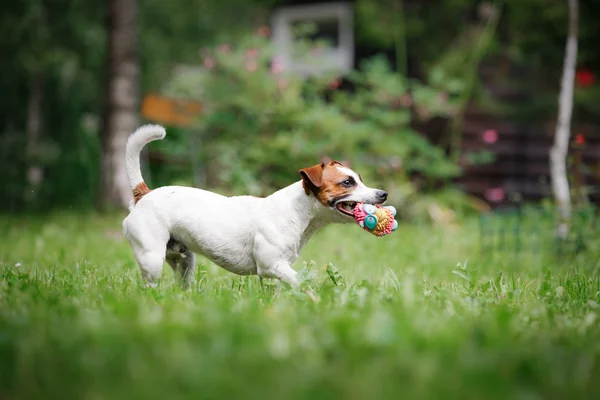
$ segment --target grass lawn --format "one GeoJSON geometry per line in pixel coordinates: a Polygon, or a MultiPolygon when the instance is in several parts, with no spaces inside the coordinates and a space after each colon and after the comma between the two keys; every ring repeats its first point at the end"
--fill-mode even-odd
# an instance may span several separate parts
{"type": "Polygon", "coordinates": [[[201,259],[195,288],[185,293],[179,289],[168,266],[157,289],[146,289],[140,286],[138,268],[120,229],[121,216],[103,217],[91,214],[61,213],[43,217],[0,217],[0,399],[175,399],[179,398],[310,399],[555,399],[600,398],[600,331],[598,323],[600,284],[595,256],[557,261],[550,249],[542,247],[534,254],[479,254],[477,220],[468,220],[455,228],[405,225],[386,238],[376,238],[354,226],[331,226],[315,235],[294,267],[302,271],[315,296],[271,282],[262,290],[257,277],[236,277],[201,259]],[[339,272],[331,279],[325,267],[332,262],[339,272]]]}

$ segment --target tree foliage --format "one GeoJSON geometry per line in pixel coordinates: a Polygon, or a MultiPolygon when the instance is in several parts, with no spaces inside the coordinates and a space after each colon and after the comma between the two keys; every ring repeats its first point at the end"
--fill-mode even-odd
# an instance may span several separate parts
{"type": "MultiPolygon", "coordinates": [[[[26,168],[33,160],[43,165],[45,178],[38,199],[38,207],[91,205],[97,194],[99,182],[101,120],[105,102],[106,4],[99,0],[24,0],[0,2],[0,24],[7,33],[0,38],[3,72],[0,76],[0,142],[0,170],[4,173],[0,185],[0,210],[24,208],[23,195],[26,168]],[[33,155],[26,153],[27,106],[30,96],[29,81],[33,73],[44,74],[43,126],[40,150],[33,155]]],[[[263,171],[270,185],[279,185],[288,177],[279,173],[282,160],[296,156],[295,148],[314,149],[323,146],[334,155],[343,153],[350,144],[364,146],[357,141],[344,142],[339,136],[336,147],[324,139],[338,128],[364,141],[368,131],[391,132],[387,118],[401,118],[401,113],[383,111],[372,103],[366,106],[372,93],[359,87],[357,99],[335,96],[328,102],[306,97],[308,88],[317,93],[331,82],[295,82],[292,77],[284,95],[267,74],[260,90],[232,67],[230,71],[213,82],[214,89],[237,88],[230,79],[241,79],[253,95],[237,104],[245,112],[211,113],[211,119],[206,121],[219,135],[206,156],[213,156],[218,146],[224,147],[223,154],[235,154],[237,177],[230,171],[225,178],[244,186],[250,185],[243,166],[257,166],[257,155],[242,155],[223,144],[231,129],[239,134],[247,123],[247,132],[229,140],[249,144],[249,149],[271,146],[284,156],[266,162],[263,171]],[[353,109],[363,107],[383,121],[376,123],[361,114],[359,124],[352,120],[353,109]],[[262,96],[269,97],[262,106],[272,106],[278,119],[264,121],[272,115],[260,108],[262,96]],[[295,113],[301,105],[309,107],[304,112],[295,113]],[[291,114],[303,116],[298,120],[288,118],[291,114]],[[236,117],[231,121],[223,121],[227,115],[236,117]]],[[[474,0],[355,0],[356,46],[369,48],[369,53],[389,53],[399,49],[405,52],[408,75],[429,83],[427,88],[449,93],[450,102],[464,80],[462,62],[470,54],[478,34],[476,27],[483,2],[474,0]]],[[[163,91],[174,67],[198,62],[200,48],[226,43],[234,44],[249,27],[267,23],[272,7],[283,4],[284,0],[179,0],[169,1],[147,0],[140,3],[140,30],[141,92],[163,91]]],[[[562,0],[504,0],[503,13],[490,50],[525,69],[526,73],[511,75],[507,82],[531,93],[531,101],[514,109],[531,120],[549,119],[556,110],[556,97],[566,34],[566,2],[562,0]]],[[[595,40],[600,33],[600,3],[593,0],[581,0],[579,67],[595,73],[600,69],[600,59],[595,40]]],[[[599,121],[600,88],[593,85],[575,89],[574,120],[599,121]]],[[[399,149],[405,174],[436,176],[428,168],[435,165],[399,149]]],[[[387,139],[375,135],[368,151],[379,157],[382,164],[389,163],[385,149],[372,149],[387,139]]],[[[152,171],[165,178],[170,167],[155,164],[152,171]]],[[[189,153],[190,144],[183,135],[175,137],[175,144],[160,145],[177,147],[185,141],[189,153]]],[[[373,177],[378,177],[377,163],[364,161],[373,177]]],[[[403,60],[392,56],[392,68],[403,60]]],[[[398,136],[408,131],[399,123],[398,136]]],[[[404,79],[403,83],[412,91],[412,82],[404,79]]],[[[411,117],[420,114],[411,105],[411,117]]],[[[261,192],[266,188],[254,187],[253,192],[261,192]]],[[[254,79],[263,73],[257,69],[254,79]]],[[[394,74],[385,73],[386,80],[394,74]]]]}
{"type": "MultiPolygon", "coordinates": [[[[450,116],[455,110],[453,100],[444,92],[393,72],[385,59],[376,57],[365,62],[363,67],[348,76],[353,88],[351,92],[336,90],[340,82],[335,75],[308,78],[282,69],[268,40],[254,33],[245,37],[235,45],[224,44],[205,50],[203,68],[174,77],[167,91],[173,96],[202,99],[204,111],[190,135],[198,135],[201,145],[190,150],[194,158],[194,152],[202,152],[203,163],[218,166],[219,175],[212,181],[234,193],[247,192],[257,195],[265,195],[298,179],[298,169],[315,164],[323,157],[343,160],[351,154],[352,166],[360,170],[368,184],[385,186],[395,194],[397,199],[418,189],[408,178],[417,175],[426,180],[445,180],[458,174],[458,167],[450,162],[442,150],[434,146],[410,126],[414,118],[425,120],[438,116],[450,116]]],[[[190,152],[189,141],[182,141],[180,146],[170,148],[172,156],[181,158],[190,152]]]]}
{"type": "Polygon", "coordinates": [[[47,178],[37,196],[38,205],[56,204],[60,200],[66,205],[75,205],[90,202],[95,189],[98,166],[95,161],[99,155],[98,141],[94,135],[87,134],[89,126],[96,126],[100,100],[102,68],[104,53],[103,3],[99,1],[60,1],[28,0],[20,2],[3,2],[0,8],[0,23],[10,34],[3,35],[0,41],[0,52],[3,56],[3,73],[0,79],[4,94],[0,100],[0,137],[2,141],[0,168],[7,175],[0,181],[0,191],[3,195],[0,201],[0,207],[12,209],[23,208],[24,171],[31,162],[39,163],[46,171],[47,178]],[[43,75],[43,94],[42,108],[43,122],[41,142],[35,154],[26,154],[27,103],[31,94],[28,84],[33,74],[43,75]]]}
{"type": "MultiPolygon", "coordinates": [[[[3,72],[0,76],[0,84],[3,94],[0,99],[0,168],[4,175],[0,183],[0,210],[20,210],[25,208],[23,190],[26,184],[25,172],[28,164],[34,161],[44,168],[46,178],[36,198],[36,204],[26,205],[35,208],[83,206],[88,207],[94,205],[100,183],[101,131],[106,89],[106,3],[98,0],[27,0],[0,2],[0,25],[9,33],[0,37],[0,52],[3,62],[3,72]],[[26,153],[27,104],[31,95],[28,85],[32,73],[42,73],[44,77],[44,98],[42,104],[43,123],[40,148],[33,156],[26,153]]],[[[141,3],[139,36],[142,77],[140,84],[142,93],[152,90],[159,90],[175,65],[197,56],[199,48],[208,43],[214,43],[224,30],[223,26],[244,27],[244,21],[234,23],[238,17],[226,5],[233,5],[239,11],[248,12],[248,23],[264,17],[265,10],[257,9],[251,2],[183,1],[164,2],[149,0],[141,3]]],[[[236,30],[227,28],[230,35],[235,35],[236,30]]]]}

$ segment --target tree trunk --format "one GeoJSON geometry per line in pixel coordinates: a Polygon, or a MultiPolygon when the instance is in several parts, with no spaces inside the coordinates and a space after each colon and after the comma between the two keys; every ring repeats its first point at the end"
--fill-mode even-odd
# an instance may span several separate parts
{"type": "Polygon", "coordinates": [[[558,117],[553,146],[550,151],[550,170],[554,197],[556,202],[559,220],[557,233],[560,239],[566,238],[568,234],[571,209],[571,203],[566,164],[570,137],[570,129],[572,112],[575,69],[577,56],[578,6],[578,0],[568,0],[568,31],[559,101],[558,117]]]}
{"type": "Polygon", "coordinates": [[[43,168],[40,164],[40,144],[42,135],[43,119],[43,114],[42,110],[44,86],[44,78],[42,73],[32,73],[29,79],[29,98],[27,112],[27,126],[26,130],[27,138],[26,150],[27,168],[27,182],[24,195],[25,201],[29,204],[33,203],[38,197],[39,193],[39,188],[43,180],[43,168]]]}
{"type": "Polygon", "coordinates": [[[104,123],[102,173],[102,186],[100,196],[100,204],[102,208],[116,206],[127,207],[132,195],[127,179],[125,163],[125,148],[128,135],[135,130],[138,122],[139,93],[138,88],[139,65],[138,60],[138,43],[137,39],[138,31],[138,0],[109,0],[108,26],[108,65],[107,100],[104,123]]]}

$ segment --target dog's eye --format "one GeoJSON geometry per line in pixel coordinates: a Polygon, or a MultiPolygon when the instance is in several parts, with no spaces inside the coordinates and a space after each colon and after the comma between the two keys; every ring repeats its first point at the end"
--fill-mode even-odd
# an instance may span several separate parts
{"type": "Polygon", "coordinates": [[[355,185],[355,183],[354,179],[350,177],[350,178],[347,179],[341,182],[341,185],[347,187],[351,187],[355,185]]]}

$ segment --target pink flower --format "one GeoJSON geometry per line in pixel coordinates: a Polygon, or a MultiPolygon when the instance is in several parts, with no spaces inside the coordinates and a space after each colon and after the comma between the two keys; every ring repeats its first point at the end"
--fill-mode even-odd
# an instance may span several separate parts
{"type": "Polygon", "coordinates": [[[270,36],[270,29],[268,26],[264,25],[257,29],[257,34],[262,37],[266,37],[265,38],[270,36]]]}
{"type": "Polygon", "coordinates": [[[278,74],[282,72],[284,68],[283,67],[283,63],[276,58],[275,58],[272,63],[271,68],[271,72],[274,74],[278,74]]]}
{"type": "Polygon", "coordinates": [[[245,67],[247,71],[252,72],[256,71],[256,70],[258,67],[257,61],[251,60],[247,62],[246,61],[245,67]]]}
{"type": "Polygon", "coordinates": [[[251,48],[246,51],[246,56],[253,59],[258,57],[259,53],[259,49],[255,48],[251,48]]]}
{"type": "Polygon", "coordinates": [[[505,197],[505,193],[502,187],[497,187],[495,188],[491,188],[487,189],[485,193],[485,197],[488,201],[496,203],[503,201],[505,197]]]}
{"type": "Polygon", "coordinates": [[[215,59],[211,57],[207,57],[204,61],[203,63],[204,65],[207,69],[211,69],[215,67],[216,63],[215,59]]]}
{"type": "Polygon", "coordinates": [[[217,47],[217,51],[221,53],[226,54],[230,52],[231,48],[229,44],[221,44],[217,47]]]}
{"type": "Polygon", "coordinates": [[[498,134],[496,130],[492,129],[487,129],[489,130],[485,130],[482,134],[482,140],[486,143],[491,144],[495,143],[498,139],[498,134]]]}
{"type": "Polygon", "coordinates": [[[413,105],[413,101],[411,96],[408,94],[404,94],[406,95],[401,96],[399,100],[399,103],[402,107],[407,108],[411,107],[413,105]]]}
{"type": "Polygon", "coordinates": [[[332,81],[328,84],[329,89],[333,90],[337,89],[340,85],[341,84],[341,80],[340,79],[336,79],[332,81]]]}

